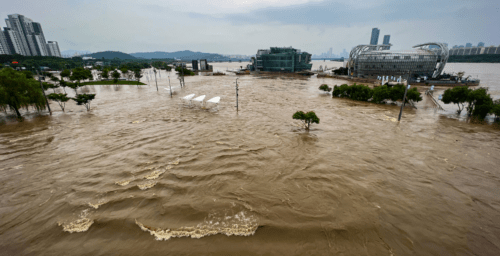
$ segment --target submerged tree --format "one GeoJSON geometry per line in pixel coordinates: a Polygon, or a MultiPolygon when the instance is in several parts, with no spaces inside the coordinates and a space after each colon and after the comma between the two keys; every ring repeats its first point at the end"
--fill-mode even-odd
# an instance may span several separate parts
{"type": "Polygon", "coordinates": [[[457,104],[458,108],[458,109],[457,113],[460,114],[465,107],[465,105],[467,102],[467,98],[471,90],[466,86],[460,86],[452,88],[451,88],[444,91],[444,93],[442,97],[442,101],[446,104],[453,103],[453,104],[457,104]]]}
{"type": "Polygon", "coordinates": [[[56,101],[60,106],[63,112],[65,111],[65,106],[66,102],[70,100],[69,96],[68,98],[67,95],[68,94],[58,93],[52,93],[46,96],[51,100],[56,101]]]}
{"type": "Polygon", "coordinates": [[[302,111],[297,111],[293,116],[292,118],[295,119],[300,120],[303,122],[306,129],[307,130],[309,130],[310,126],[311,123],[315,123],[319,124],[320,120],[316,115],[315,112],[312,111],[305,113],[302,111]]]}
{"type": "Polygon", "coordinates": [[[137,80],[137,86],[139,85],[140,81],[140,80],[143,76],[140,69],[135,69],[134,72],[135,79],[137,80]]]}
{"type": "Polygon", "coordinates": [[[112,74],[113,79],[114,77],[113,81],[116,85],[118,81],[119,77],[120,79],[120,74],[116,69],[112,74]]]}
{"type": "Polygon", "coordinates": [[[16,71],[10,68],[4,68],[0,70],[0,108],[6,110],[7,106],[11,110],[15,111],[18,118],[22,118],[19,111],[22,107],[27,109],[30,105],[39,111],[46,108],[46,102],[39,84],[36,80],[27,78],[25,74],[16,71]]]}
{"type": "Polygon", "coordinates": [[[325,92],[329,92],[333,89],[331,88],[326,84],[322,84],[319,88],[319,89],[325,91],[325,92]]]}
{"type": "Polygon", "coordinates": [[[78,96],[77,94],[75,98],[71,98],[75,101],[76,101],[77,105],[84,105],[89,112],[90,108],[90,105],[91,101],[95,98],[95,94],[79,94],[78,96]]]}
{"type": "Polygon", "coordinates": [[[478,88],[470,91],[467,97],[468,107],[467,105],[468,114],[479,118],[483,120],[490,111],[493,107],[493,100],[487,92],[487,88],[478,88]]]}

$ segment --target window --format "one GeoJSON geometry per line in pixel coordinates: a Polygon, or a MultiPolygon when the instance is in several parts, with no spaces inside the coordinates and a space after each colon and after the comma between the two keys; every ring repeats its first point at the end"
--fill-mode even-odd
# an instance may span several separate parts
{"type": "Polygon", "coordinates": [[[424,59],[424,57],[425,56],[421,55],[420,54],[419,59],[424,59]]]}
{"type": "Polygon", "coordinates": [[[411,59],[411,57],[409,56],[404,56],[405,61],[407,59],[411,59]]]}
{"type": "Polygon", "coordinates": [[[400,56],[394,56],[394,59],[400,59],[400,56]]]}

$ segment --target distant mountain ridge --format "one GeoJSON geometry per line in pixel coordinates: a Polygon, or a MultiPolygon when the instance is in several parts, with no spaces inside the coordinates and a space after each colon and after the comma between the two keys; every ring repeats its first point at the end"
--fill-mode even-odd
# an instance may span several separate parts
{"type": "Polygon", "coordinates": [[[216,60],[227,60],[228,58],[221,55],[220,54],[210,53],[195,52],[187,50],[182,51],[172,52],[163,52],[159,51],[151,52],[143,52],[131,53],[130,55],[138,58],[153,59],[170,59],[193,60],[203,59],[216,60]]]}
{"type": "Polygon", "coordinates": [[[137,59],[136,57],[132,56],[132,55],[117,51],[104,51],[102,52],[98,52],[89,54],[81,55],[84,56],[88,56],[92,57],[96,59],[102,59],[103,57],[106,59],[112,59],[116,58],[123,59],[137,59]]]}

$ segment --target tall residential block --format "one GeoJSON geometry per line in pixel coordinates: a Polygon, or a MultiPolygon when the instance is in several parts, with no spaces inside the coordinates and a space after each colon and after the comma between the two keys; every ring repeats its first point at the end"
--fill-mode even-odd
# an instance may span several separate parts
{"type": "Polygon", "coordinates": [[[62,57],[61,54],[58,44],[56,41],[48,41],[47,46],[48,52],[48,56],[62,57]]]}
{"type": "Polygon", "coordinates": [[[41,25],[41,24],[19,14],[10,14],[5,21],[7,26],[3,32],[8,49],[9,47],[10,54],[18,54],[26,56],[48,56],[50,55],[41,25]]]}
{"type": "Polygon", "coordinates": [[[485,43],[483,42],[479,42],[478,45],[478,47],[484,47],[485,43]]]}
{"type": "Polygon", "coordinates": [[[370,43],[372,45],[377,45],[378,43],[379,36],[380,30],[377,28],[373,28],[372,31],[370,43]]]}
{"type": "Polygon", "coordinates": [[[5,32],[0,29],[0,54],[11,54],[10,47],[9,47],[7,39],[5,35],[5,32]]]}
{"type": "MultiPolygon", "coordinates": [[[[390,35],[384,35],[383,42],[384,45],[389,45],[390,43],[390,35]]],[[[390,46],[386,46],[388,47],[384,47],[385,50],[390,50],[390,46]]]]}
{"type": "Polygon", "coordinates": [[[472,44],[470,43],[466,43],[465,47],[469,47],[468,48],[472,47],[472,44]]]}

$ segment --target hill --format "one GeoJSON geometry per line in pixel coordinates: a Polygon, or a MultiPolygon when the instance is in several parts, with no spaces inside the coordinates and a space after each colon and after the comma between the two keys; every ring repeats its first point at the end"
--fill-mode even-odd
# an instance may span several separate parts
{"type": "Polygon", "coordinates": [[[154,52],[143,52],[131,53],[130,55],[138,58],[153,59],[166,59],[168,58],[173,59],[190,60],[204,59],[211,60],[228,60],[228,58],[218,54],[210,53],[195,52],[187,50],[168,53],[170,52],[162,52],[158,51],[154,52]]]}
{"type": "Polygon", "coordinates": [[[102,52],[98,52],[90,54],[84,55],[82,56],[90,56],[97,59],[102,59],[103,57],[106,59],[112,59],[116,58],[121,59],[137,59],[136,57],[132,56],[132,55],[117,51],[106,51],[102,52]]]}

